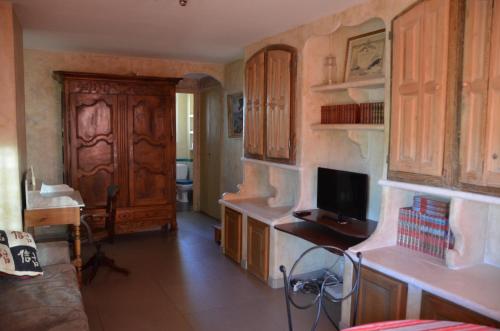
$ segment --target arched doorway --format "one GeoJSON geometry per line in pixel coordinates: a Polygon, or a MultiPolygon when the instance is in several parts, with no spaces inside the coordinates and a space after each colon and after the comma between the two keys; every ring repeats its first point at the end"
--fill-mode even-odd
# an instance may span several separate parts
{"type": "Polygon", "coordinates": [[[217,202],[222,193],[221,188],[221,150],[224,118],[223,95],[223,88],[219,81],[206,74],[194,73],[186,75],[177,88],[177,119],[176,123],[178,132],[177,140],[178,151],[177,156],[178,162],[191,163],[191,178],[193,183],[192,200],[192,209],[205,213],[220,220],[220,208],[217,202]],[[192,117],[188,109],[183,111],[181,107],[192,108],[192,117]],[[182,129],[180,125],[186,125],[182,129]],[[186,132],[180,135],[179,132],[186,132]]]}

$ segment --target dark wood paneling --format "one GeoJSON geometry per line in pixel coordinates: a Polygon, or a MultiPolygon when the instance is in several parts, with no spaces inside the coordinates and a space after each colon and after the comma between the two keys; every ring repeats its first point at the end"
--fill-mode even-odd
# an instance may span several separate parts
{"type": "Polygon", "coordinates": [[[362,267],[361,272],[361,281],[359,291],[359,299],[358,314],[356,319],[357,325],[382,321],[393,320],[398,320],[405,319],[406,315],[407,291],[407,285],[397,280],[366,267],[362,267]]]}
{"type": "Polygon", "coordinates": [[[491,327],[500,328],[500,322],[481,315],[468,309],[433,295],[424,291],[422,295],[421,308],[421,313],[420,318],[423,319],[456,321],[491,326],[491,327]]]}

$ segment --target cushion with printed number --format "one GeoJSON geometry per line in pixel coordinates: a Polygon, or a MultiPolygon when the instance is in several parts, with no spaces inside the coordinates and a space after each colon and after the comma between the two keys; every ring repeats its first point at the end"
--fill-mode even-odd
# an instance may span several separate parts
{"type": "Polygon", "coordinates": [[[31,234],[25,232],[15,231],[0,230],[0,273],[23,277],[29,276],[31,277],[44,274],[43,273],[37,254],[36,245],[31,234]]]}

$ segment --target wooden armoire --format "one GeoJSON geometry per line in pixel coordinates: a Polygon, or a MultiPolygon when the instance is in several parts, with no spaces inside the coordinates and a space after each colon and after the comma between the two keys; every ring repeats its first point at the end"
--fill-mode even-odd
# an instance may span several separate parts
{"type": "Polygon", "coordinates": [[[179,79],[169,78],[109,75],[69,72],[55,72],[55,75],[63,85],[62,89],[64,152],[64,179],[66,183],[81,193],[87,209],[93,212],[106,206],[106,187],[113,183],[120,186],[117,205],[116,233],[130,233],[170,225],[172,229],[176,229],[175,203],[175,87],[179,79]]]}

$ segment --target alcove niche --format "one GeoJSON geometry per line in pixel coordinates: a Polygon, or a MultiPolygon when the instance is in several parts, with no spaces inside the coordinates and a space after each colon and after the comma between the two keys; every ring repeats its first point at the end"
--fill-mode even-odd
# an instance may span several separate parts
{"type": "MultiPolygon", "coordinates": [[[[384,153],[386,124],[321,124],[321,106],[378,102],[384,102],[386,93],[384,77],[364,80],[344,81],[348,42],[350,38],[386,29],[384,21],[378,18],[372,18],[358,25],[352,26],[339,26],[330,33],[311,37],[306,42],[303,50],[302,91],[302,110],[301,127],[302,131],[301,158],[302,175],[301,196],[298,209],[316,208],[317,167],[323,167],[369,174],[369,202],[367,218],[375,220],[379,219],[382,189],[377,183],[383,176],[385,158],[384,153]],[[332,85],[327,82],[328,74],[325,60],[329,56],[336,57],[337,71],[332,85]]],[[[389,63],[387,34],[386,38],[383,71],[385,77],[389,63]]]]}

